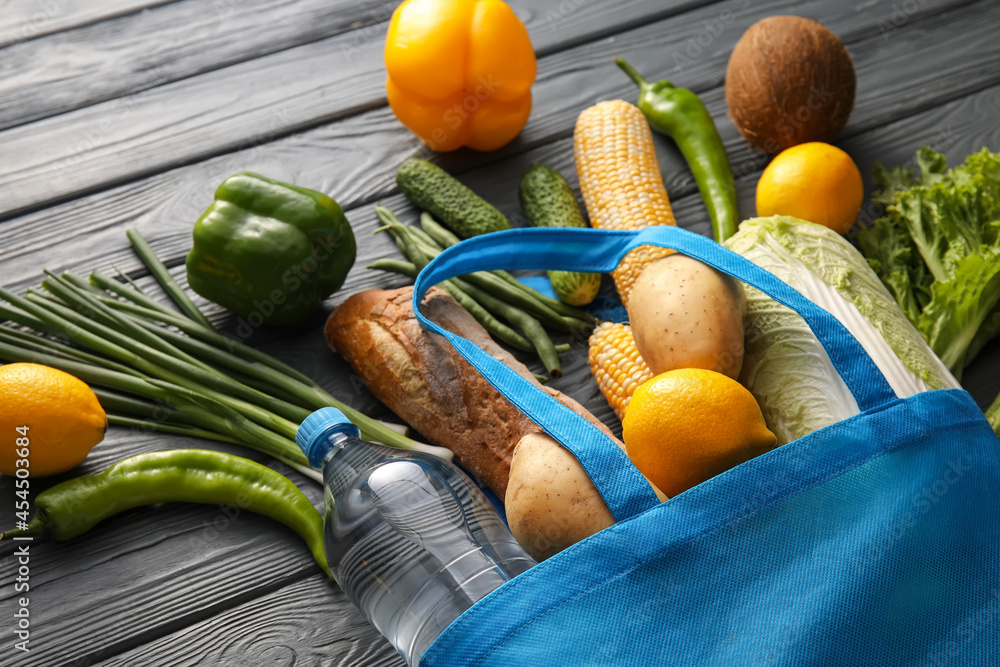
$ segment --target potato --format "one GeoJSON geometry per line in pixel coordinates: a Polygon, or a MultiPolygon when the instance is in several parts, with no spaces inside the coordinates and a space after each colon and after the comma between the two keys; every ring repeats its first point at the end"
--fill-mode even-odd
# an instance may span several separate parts
{"type": "MultiPolygon", "coordinates": [[[[540,561],[613,524],[614,517],[588,476],[573,454],[548,435],[535,432],[523,436],[513,452],[508,485],[505,497],[505,507],[508,524],[515,538],[532,557],[540,561]]],[[[653,487],[660,500],[666,500],[666,496],[653,487]]]]}
{"type": "Polygon", "coordinates": [[[678,368],[698,368],[716,371],[737,379],[743,360],[745,300],[741,283],[694,259],[680,254],[672,254],[650,264],[637,278],[630,294],[627,307],[634,339],[640,355],[654,375],[678,368]]]}

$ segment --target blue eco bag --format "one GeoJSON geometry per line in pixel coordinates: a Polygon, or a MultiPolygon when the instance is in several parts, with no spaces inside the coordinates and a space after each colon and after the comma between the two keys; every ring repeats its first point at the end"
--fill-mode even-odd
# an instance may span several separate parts
{"type": "Polygon", "coordinates": [[[445,336],[502,393],[577,457],[614,513],[616,524],[570,547],[492,592],[452,623],[422,657],[421,667],[453,665],[930,665],[1000,666],[1000,443],[972,398],[963,390],[930,391],[905,399],[897,398],[869,355],[836,319],[766,271],[704,237],[674,227],[655,227],[636,232],[577,229],[520,229],[473,238],[445,251],[418,276],[413,306],[424,326],[445,336]],[[629,250],[646,243],[674,248],[756,287],[803,315],[856,399],[863,412],[746,462],[662,504],[619,448],[591,424],[540,391],[468,341],[444,331],[418,314],[420,301],[431,285],[454,275],[497,268],[610,271],[629,250]]]}

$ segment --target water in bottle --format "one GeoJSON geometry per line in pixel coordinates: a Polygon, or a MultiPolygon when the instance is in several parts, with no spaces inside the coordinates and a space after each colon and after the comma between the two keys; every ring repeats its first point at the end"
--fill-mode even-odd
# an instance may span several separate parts
{"type": "Polygon", "coordinates": [[[536,564],[515,540],[488,499],[468,476],[452,464],[428,454],[399,450],[359,439],[359,431],[338,409],[322,408],[303,421],[295,438],[313,466],[324,468],[325,540],[326,556],[334,576],[344,592],[413,667],[419,664],[420,656],[454,619],[486,594],[536,564]]]}

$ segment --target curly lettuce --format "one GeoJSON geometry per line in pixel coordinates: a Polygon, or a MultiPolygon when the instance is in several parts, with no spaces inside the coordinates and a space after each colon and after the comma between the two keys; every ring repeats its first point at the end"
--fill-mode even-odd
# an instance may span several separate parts
{"type": "MultiPolygon", "coordinates": [[[[824,227],[789,216],[750,219],[742,223],[738,232],[723,244],[781,279],[839,319],[870,354],[900,398],[929,390],[960,387],[956,380],[923,339],[883,283],[854,246],[838,234],[824,227]]],[[[825,350],[799,315],[753,288],[747,286],[746,347],[740,381],[756,396],[769,427],[783,444],[860,412],[855,400],[835,370],[825,350]]]]}
{"type": "Polygon", "coordinates": [[[876,164],[872,177],[879,188],[872,200],[885,206],[885,214],[856,236],[857,244],[902,309],[941,360],[958,376],[988,340],[1000,332],[1000,156],[985,149],[969,156],[964,164],[948,170],[945,156],[925,146],[915,155],[919,171],[876,164]]]}

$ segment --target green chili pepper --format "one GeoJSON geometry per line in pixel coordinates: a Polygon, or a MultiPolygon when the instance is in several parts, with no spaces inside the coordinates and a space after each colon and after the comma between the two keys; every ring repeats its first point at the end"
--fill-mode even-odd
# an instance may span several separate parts
{"type": "Polygon", "coordinates": [[[270,468],[247,459],[219,452],[199,449],[182,449],[141,454],[119,461],[102,472],[70,479],[40,493],[35,500],[36,514],[26,527],[9,530],[0,535],[0,540],[28,536],[48,537],[57,541],[68,541],[86,532],[100,521],[131,508],[164,502],[189,502],[236,506],[277,520],[296,531],[306,542],[316,562],[329,577],[333,578],[325,558],[322,517],[295,484],[270,468]]]}
{"type": "Polygon", "coordinates": [[[671,137],[677,144],[690,167],[710,215],[715,241],[722,242],[737,231],[739,219],[735,183],[726,152],[714,122],[701,99],[690,90],[676,87],[669,81],[649,82],[620,57],[614,60],[640,88],[638,106],[654,129],[671,137]]]}
{"type": "Polygon", "coordinates": [[[246,317],[252,327],[264,323],[278,325],[300,324],[316,313],[323,300],[341,286],[356,257],[356,246],[353,231],[336,201],[320,192],[273,180],[248,172],[228,177],[216,190],[214,203],[203,213],[194,226],[193,247],[186,260],[188,283],[195,292],[246,317]]]}

